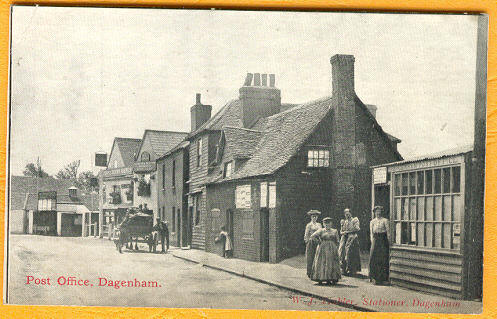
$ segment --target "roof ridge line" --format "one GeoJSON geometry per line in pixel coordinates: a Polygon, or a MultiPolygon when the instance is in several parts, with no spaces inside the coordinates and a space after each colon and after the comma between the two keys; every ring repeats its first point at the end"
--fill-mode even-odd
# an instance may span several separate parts
{"type": "Polygon", "coordinates": [[[251,129],[246,128],[242,127],[237,127],[228,125],[224,125],[226,126],[223,126],[223,130],[225,128],[229,128],[243,130],[253,132],[259,133],[263,133],[263,131],[251,129]]]}

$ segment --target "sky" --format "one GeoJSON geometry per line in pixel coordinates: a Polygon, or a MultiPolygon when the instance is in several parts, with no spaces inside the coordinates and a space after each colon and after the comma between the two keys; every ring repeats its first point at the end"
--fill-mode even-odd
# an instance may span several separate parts
{"type": "Polygon", "coordinates": [[[275,12],[101,8],[33,7],[14,6],[12,16],[11,102],[10,170],[13,175],[21,174],[26,164],[40,159],[43,168],[52,175],[71,161],[81,160],[80,170],[99,170],[93,167],[94,152],[110,152],[114,137],[141,138],[145,129],[167,130],[188,132],[190,128],[190,108],[195,102],[195,93],[202,93],[202,103],[213,105],[213,114],[230,100],[237,98],[247,73],[274,73],[284,103],[303,103],[331,94],[331,72],[330,57],[336,54],[351,54],[355,56],[355,87],[357,95],[364,103],[378,106],[377,120],[385,131],[401,139],[399,150],[404,159],[473,143],[477,20],[477,16],[461,15],[378,14],[313,12],[275,12]]]}

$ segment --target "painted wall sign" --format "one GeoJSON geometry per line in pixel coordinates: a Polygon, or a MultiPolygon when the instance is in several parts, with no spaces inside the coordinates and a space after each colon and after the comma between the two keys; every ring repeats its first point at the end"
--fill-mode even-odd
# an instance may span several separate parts
{"type": "Polygon", "coordinates": [[[269,208],[275,208],[276,206],[276,182],[270,182],[269,185],[269,208]]]}
{"type": "Polygon", "coordinates": [[[263,208],[267,207],[267,198],[268,186],[267,182],[261,182],[260,185],[260,207],[263,208]]]}
{"type": "Polygon", "coordinates": [[[387,167],[379,167],[373,169],[373,176],[374,184],[382,184],[387,183],[387,167]]]}

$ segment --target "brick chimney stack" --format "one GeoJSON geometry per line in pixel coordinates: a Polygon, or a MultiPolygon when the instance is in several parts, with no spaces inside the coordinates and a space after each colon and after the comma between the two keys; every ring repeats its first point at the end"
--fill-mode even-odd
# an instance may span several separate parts
{"type": "Polygon", "coordinates": [[[332,88],[333,95],[340,93],[350,93],[354,92],[354,63],[355,59],[353,55],[338,55],[338,54],[331,57],[330,62],[332,66],[332,88]]]}
{"type": "Polygon", "coordinates": [[[244,128],[250,128],[261,118],[270,116],[280,112],[281,104],[281,91],[275,87],[275,74],[270,74],[248,73],[244,82],[244,84],[239,90],[240,94],[239,98],[241,103],[241,116],[244,128]]]}
{"type": "Polygon", "coordinates": [[[203,105],[201,102],[201,94],[197,92],[196,97],[196,104],[191,107],[191,130],[192,132],[196,130],[201,126],[207,121],[209,120],[211,116],[212,106],[210,105],[203,105]]]}

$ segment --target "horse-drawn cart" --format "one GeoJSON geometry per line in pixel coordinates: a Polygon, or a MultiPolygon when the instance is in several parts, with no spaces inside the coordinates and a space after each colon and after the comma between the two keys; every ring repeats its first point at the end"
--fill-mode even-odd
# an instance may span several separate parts
{"type": "Polygon", "coordinates": [[[154,244],[152,232],[153,232],[153,216],[148,214],[139,212],[135,214],[130,214],[116,229],[117,239],[114,240],[117,248],[120,253],[122,253],[122,247],[126,244],[126,248],[130,248],[130,245],[133,250],[133,240],[135,244],[134,250],[138,250],[137,242],[148,243],[150,252],[152,249],[152,245],[154,244]]]}

